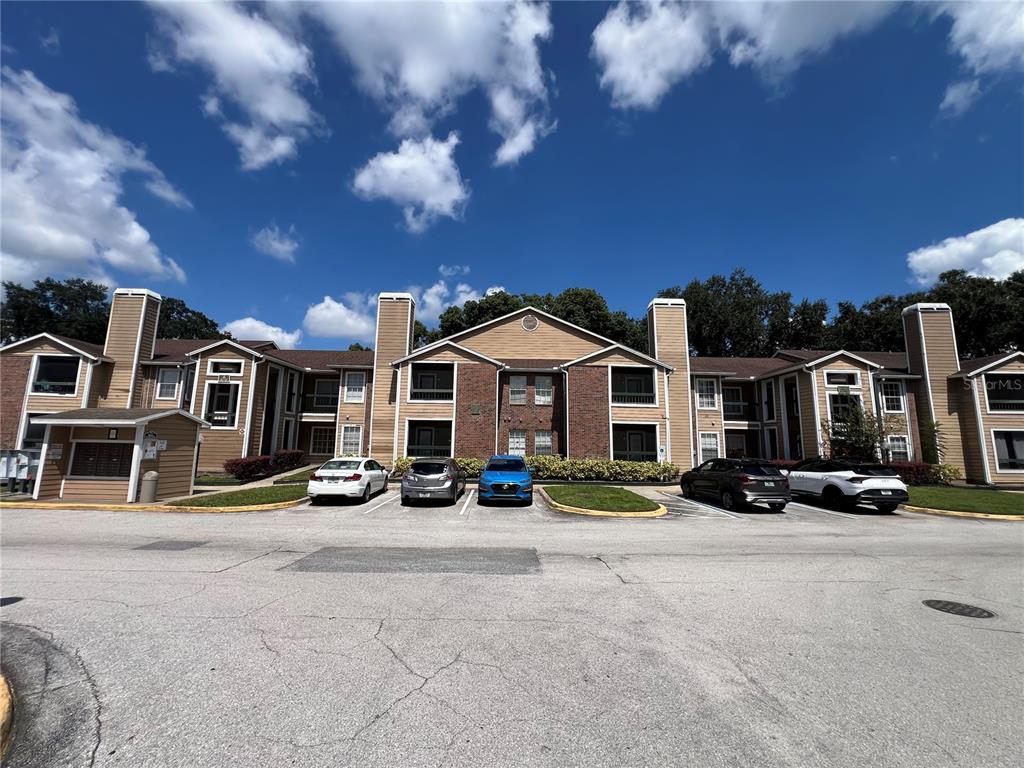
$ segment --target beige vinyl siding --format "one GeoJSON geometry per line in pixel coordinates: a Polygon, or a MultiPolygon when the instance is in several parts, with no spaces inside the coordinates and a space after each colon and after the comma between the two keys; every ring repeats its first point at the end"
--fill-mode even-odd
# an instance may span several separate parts
{"type": "Polygon", "coordinates": [[[130,407],[129,395],[134,374],[133,365],[136,355],[140,321],[144,306],[147,302],[147,296],[127,296],[115,294],[112,305],[104,354],[115,361],[106,390],[100,394],[99,403],[100,407],[130,407]]]}
{"type": "Polygon", "coordinates": [[[102,362],[95,366],[88,396],[88,402],[83,402],[82,407],[99,407],[101,401],[109,390],[110,382],[114,368],[114,364],[106,362],[102,362]]]}
{"type": "MultiPolygon", "coordinates": [[[[191,488],[191,477],[193,468],[195,447],[199,425],[184,416],[176,415],[159,419],[146,425],[146,430],[156,433],[156,440],[167,440],[167,450],[158,451],[156,459],[141,461],[139,470],[140,488],[142,478],[146,472],[157,471],[159,475],[156,498],[159,500],[189,495],[191,488]]],[[[208,435],[210,430],[204,430],[204,435],[208,435]]]]}
{"type": "Polygon", "coordinates": [[[58,445],[62,446],[61,458],[57,460],[52,459],[52,451],[48,451],[40,469],[41,475],[39,489],[39,500],[55,499],[59,497],[62,479],[70,460],[71,442],[71,429],[67,427],[51,426],[49,430],[49,446],[58,445]]]}
{"type": "Polygon", "coordinates": [[[602,348],[608,345],[594,339],[590,335],[537,314],[539,325],[534,331],[527,331],[522,326],[523,313],[457,338],[458,344],[495,359],[536,358],[570,360],[578,358],[602,348]]]}
{"type": "MultiPolygon", "coordinates": [[[[84,407],[82,401],[85,394],[85,389],[89,368],[88,360],[76,356],[71,356],[80,360],[77,381],[77,388],[75,396],[64,396],[31,394],[32,380],[28,382],[27,388],[29,393],[26,402],[27,412],[58,412],[77,409],[84,407]]],[[[33,348],[33,352],[42,355],[69,355],[65,350],[46,344],[33,348]]]]}
{"type": "Polygon", "coordinates": [[[964,458],[957,409],[960,397],[950,397],[949,387],[961,385],[959,381],[950,382],[948,376],[958,371],[959,366],[953,342],[952,316],[950,312],[923,312],[922,321],[924,332],[935,418],[939,422],[944,441],[943,463],[964,467],[964,458]]]}
{"type": "Polygon", "coordinates": [[[195,415],[205,419],[206,407],[207,384],[217,382],[217,375],[208,376],[209,361],[214,359],[223,360],[238,360],[242,362],[242,375],[232,376],[227,380],[240,386],[237,408],[238,415],[235,427],[230,429],[203,429],[203,442],[200,449],[199,466],[204,471],[223,471],[223,462],[229,459],[240,458],[243,454],[244,438],[251,373],[251,367],[254,363],[253,358],[225,344],[204,352],[196,374],[197,381],[194,410],[195,415]]]}
{"type": "MultiPolygon", "coordinates": [[[[269,364],[264,361],[257,361],[256,366],[255,387],[253,391],[253,403],[251,417],[251,425],[249,433],[249,446],[248,455],[252,456],[260,454],[264,412],[267,394],[266,390],[269,368],[269,364]]],[[[248,410],[248,399],[245,403],[246,412],[248,410]]]]}
{"type": "Polygon", "coordinates": [[[335,455],[341,455],[341,450],[343,433],[342,426],[361,426],[362,430],[360,451],[365,450],[365,446],[369,436],[367,436],[369,412],[371,407],[372,381],[371,371],[366,369],[343,369],[341,373],[338,395],[339,402],[336,423],[335,455]],[[345,403],[345,374],[350,371],[365,373],[366,378],[363,403],[345,403]]]}
{"type": "Polygon", "coordinates": [[[797,375],[799,391],[800,413],[801,428],[804,458],[811,458],[819,455],[822,449],[818,437],[818,430],[819,426],[816,416],[812,374],[805,371],[799,371],[797,375]]]}
{"type": "MultiPolygon", "coordinates": [[[[834,386],[826,388],[826,371],[835,372],[860,372],[860,387],[850,386],[850,395],[860,395],[862,404],[866,414],[873,414],[875,410],[874,397],[870,389],[869,370],[866,366],[859,364],[847,358],[839,357],[822,364],[813,371],[816,380],[818,391],[818,400],[820,419],[824,422],[829,420],[828,395],[838,393],[838,388],[834,386]]],[[[826,437],[824,425],[822,431],[822,438],[826,437]]]]}
{"type": "Polygon", "coordinates": [[[637,422],[655,422],[659,424],[660,430],[660,437],[662,444],[667,444],[667,426],[665,377],[661,368],[652,367],[658,404],[647,406],[634,406],[626,407],[619,405],[610,405],[610,412],[611,418],[614,423],[637,422]]]}
{"type": "Polygon", "coordinates": [[[648,352],[661,361],[676,368],[669,376],[668,395],[662,403],[669,415],[671,424],[670,437],[664,434],[661,438],[667,442],[671,462],[685,472],[692,467],[694,458],[693,453],[694,442],[698,439],[692,428],[693,408],[691,389],[691,380],[688,374],[689,352],[685,308],[680,306],[656,305],[648,310],[649,337],[655,344],[648,352]]]}
{"type": "Polygon", "coordinates": [[[105,501],[121,503],[126,503],[129,481],[128,479],[85,479],[65,478],[61,499],[67,501],[105,501]]]}
{"type": "Polygon", "coordinates": [[[481,359],[475,355],[469,355],[451,347],[442,347],[437,350],[419,356],[410,362],[420,363],[435,362],[461,362],[480,363],[481,359]]]}
{"type": "Polygon", "coordinates": [[[166,399],[157,399],[156,395],[158,390],[158,378],[161,370],[173,370],[178,377],[182,378],[183,370],[174,367],[164,366],[140,366],[140,375],[137,385],[136,394],[137,407],[144,408],[169,409],[175,409],[179,407],[184,381],[179,380],[176,397],[170,400],[166,399]]]}
{"type": "MultiPolygon", "coordinates": [[[[974,395],[972,391],[968,390],[957,395],[960,399],[960,419],[961,433],[963,437],[965,464],[965,479],[969,482],[986,483],[985,468],[983,451],[987,448],[981,441],[979,434],[979,426],[974,404],[974,395]]],[[[996,468],[994,454],[989,460],[989,464],[992,469],[996,468]]],[[[981,398],[980,407],[984,409],[983,393],[977,392],[981,398]]],[[[978,385],[980,390],[981,383],[979,380],[978,385]]]]}
{"type": "Polygon", "coordinates": [[[372,431],[369,452],[372,457],[389,467],[392,463],[395,433],[395,404],[400,395],[398,391],[398,372],[391,368],[392,362],[409,354],[414,313],[411,303],[406,300],[384,300],[378,302],[378,323],[376,341],[375,369],[373,377],[372,396],[372,431]]]}
{"type": "MultiPolygon", "coordinates": [[[[161,303],[149,297],[146,303],[145,316],[143,320],[143,324],[139,349],[139,361],[144,360],[152,357],[159,313],[161,303]]],[[[136,370],[136,378],[131,407],[161,407],[166,401],[153,402],[152,393],[147,401],[143,390],[147,373],[141,363],[136,370]]]]}
{"type": "Polygon", "coordinates": [[[79,426],[72,429],[72,439],[78,441],[92,441],[101,442],[109,440],[124,441],[130,441],[134,442],[136,430],[135,427],[117,427],[115,438],[109,438],[109,429],[115,429],[114,427],[83,427],[79,426]]]}
{"type": "MultiPolygon", "coordinates": [[[[1024,473],[998,472],[998,464],[991,430],[1024,430],[1024,412],[1006,413],[988,413],[983,377],[978,377],[978,391],[984,431],[985,446],[988,458],[991,483],[996,484],[1024,484],[1024,473]]],[[[1024,373],[1024,362],[1014,361],[987,372],[993,374],[1024,373]]],[[[959,380],[953,379],[952,386],[958,386],[959,380]]]]}

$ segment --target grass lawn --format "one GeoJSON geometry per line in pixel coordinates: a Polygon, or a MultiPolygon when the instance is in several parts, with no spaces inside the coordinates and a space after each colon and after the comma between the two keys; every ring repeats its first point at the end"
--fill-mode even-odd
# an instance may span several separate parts
{"type": "Polygon", "coordinates": [[[619,487],[580,485],[546,485],[545,490],[552,499],[558,503],[581,508],[612,512],[641,512],[657,510],[658,506],[655,502],[631,491],[619,487]]]}
{"type": "Polygon", "coordinates": [[[944,510],[972,512],[1006,515],[1024,515],[1024,494],[997,490],[936,486],[914,486],[909,489],[910,497],[909,504],[918,506],[944,510]]]}
{"type": "Polygon", "coordinates": [[[225,475],[219,475],[201,474],[196,477],[195,484],[204,486],[221,485],[238,485],[242,482],[233,477],[225,475]]]}
{"type": "Polygon", "coordinates": [[[273,485],[242,490],[196,496],[180,500],[168,506],[196,506],[203,507],[226,506],[237,506],[267,504],[302,499],[306,494],[306,485],[287,485],[277,486],[273,485]]]}
{"type": "Polygon", "coordinates": [[[307,468],[297,472],[283,476],[275,480],[275,484],[294,483],[300,482],[304,483],[308,482],[309,477],[313,470],[312,468],[307,468]]]}

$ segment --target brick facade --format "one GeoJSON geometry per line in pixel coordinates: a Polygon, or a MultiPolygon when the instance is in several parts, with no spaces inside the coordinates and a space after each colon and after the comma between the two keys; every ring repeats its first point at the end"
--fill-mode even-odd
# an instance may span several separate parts
{"type": "Polygon", "coordinates": [[[526,455],[535,455],[535,430],[550,430],[552,434],[551,455],[563,454],[565,420],[564,413],[564,391],[563,376],[559,371],[548,374],[522,373],[520,374],[503,372],[500,377],[500,411],[498,427],[498,453],[506,453],[509,448],[509,430],[524,430],[526,434],[526,455]],[[509,379],[511,375],[524,375],[527,380],[527,393],[526,404],[514,405],[510,403],[509,379]],[[539,405],[535,404],[536,376],[550,376],[552,380],[552,403],[548,405],[539,405]]]}
{"type": "Polygon", "coordinates": [[[491,364],[460,363],[457,368],[457,403],[455,415],[455,457],[487,459],[494,453],[495,441],[495,396],[496,368],[491,364]]]}
{"type": "Polygon", "coordinates": [[[17,444],[26,387],[32,360],[32,355],[3,355],[0,359],[0,448],[13,449],[17,444]]]}
{"type": "Polygon", "coordinates": [[[569,414],[569,435],[568,446],[571,458],[591,458],[608,459],[610,454],[608,373],[605,367],[572,366],[568,370],[569,414]]]}

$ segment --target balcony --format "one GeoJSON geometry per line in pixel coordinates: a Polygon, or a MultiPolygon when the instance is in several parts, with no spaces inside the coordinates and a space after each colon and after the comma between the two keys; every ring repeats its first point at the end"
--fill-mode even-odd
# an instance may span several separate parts
{"type": "Polygon", "coordinates": [[[730,421],[757,421],[758,417],[756,408],[754,404],[741,401],[723,401],[723,419],[730,421]]]}
{"type": "Polygon", "coordinates": [[[612,435],[613,459],[617,460],[638,462],[651,461],[658,461],[657,428],[653,425],[627,424],[612,424],[612,435]]]}
{"type": "Polygon", "coordinates": [[[637,405],[653,405],[657,401],[654,392],[622,392],[612,391],[612,404],[637,405]]]}
{"type": "Polygon", "coordinates": [[[653,369],[647,368],[613,367],[611,374],[611,401],[613,405],[652,405],[656,404],[655,378],[653,369]]]}
{"type": "Polygon", "coordinates": [[[302,409],[302,413],[327,413],[332,414],[336,412],[338,407],[338,396],[335,392],[334,394],[307,394],[303,396],[302,409]]]}
{"type": "Polygon", "coordinates": [[[411,400],[437,402],[451,402],[454,398],[454,366],[450,363],[414,363],[411,367],[410,391],[409,396],[411,400]]]}
{"type": "Polygon", "coordinates": [[[444,389],[430,388],[422,388],[414,386],[411,390],[410,397],[413,400],[440,401],[453,401],[453,389],[449,388],[444,389]]]}
{"type": "Polygon", "coordinates": [[[410,421],[408,425],[408,434],[405,455],[409,457],[422,458],[446,458],[451,456],[452,447],[451,443],[452,431],[450,422],[416,421],[410,421]]]}

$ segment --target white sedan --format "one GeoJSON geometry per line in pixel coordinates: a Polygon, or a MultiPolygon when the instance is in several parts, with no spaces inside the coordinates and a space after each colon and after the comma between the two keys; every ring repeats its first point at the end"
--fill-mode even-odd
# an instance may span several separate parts
{"type": "Polygon", "coordinates": [[[840,459],[827,459],[818,458],[801,461],[787,471],[790,489],[793,495],[817,497],[828,507],[853,506],[861,503],[870,504],[883,512],[893,512],[899,504],[909,499],[908,489],[895,470],[882,464],[840,459]]]}
{"type": "Polygon", "coordinates": [[[334,458],[327,461],[310,475],[307,488],[307,492],[312,504],[317,504],[322,500],[334,497],[360,498],[366,503],[375,492],[388,490],[388,471],[372,458],[334,458]]]}

